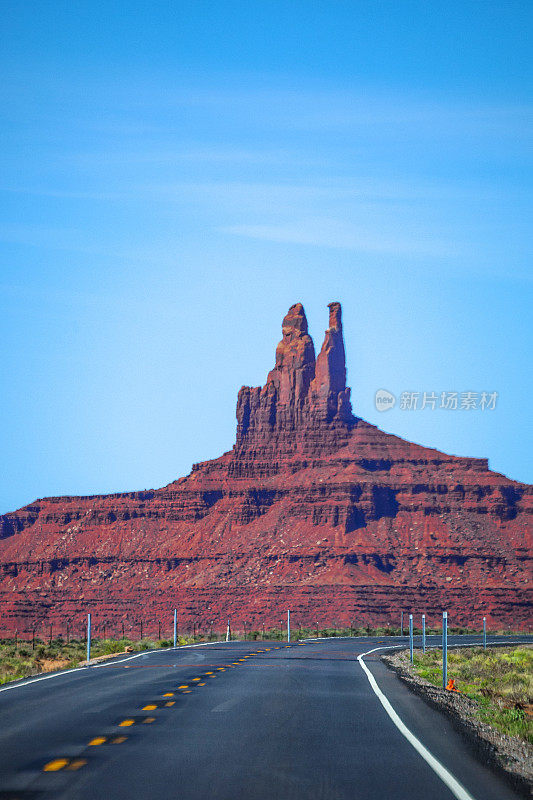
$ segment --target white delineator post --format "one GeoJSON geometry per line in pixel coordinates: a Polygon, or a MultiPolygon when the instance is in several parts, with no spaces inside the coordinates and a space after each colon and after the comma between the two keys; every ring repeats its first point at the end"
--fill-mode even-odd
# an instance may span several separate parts
{"type": "Polygon", "coordinates": [[[89,612],[87,620],[87,663],[89,664],[90,660],[91,648],[91,615],[89,612]]]}
{"type": "Polygon", "coordinates": [[[229,642],[231,639],[231,632],[230,625],[230,621],[228,618],[227,627],[226,638],[226,642],[229,642]]]}
{"type": "Polygon", "coordinates": [[[423,614],[422,617],[422,641],[423,653],[427,652],[426,651],[426,621],[425,614],[423,614]]]}
{"type": "Polygon", "coordinates": [[[176,648],[177,646],[177,609],[174,609],[173,622],[173,647],[176,648]]]}
{"type": "Polygon", "coordinates": [[[413,614],[409,614],[409,638],[410,658],[410,662],[413,663],[413,614]]]}
{"type": "Polygon", "coordinates": [[[485,650],[487,645],[486,638],[486,619],[487,618],[483,617],[483,646],[485,650]]]}
{"type": "Polygon", "coordinates": [[[442,684],[444,690],[447,684],[447,613],[448,612],[444,611],[442,617],[442,684]]]}
{"type": "Polygon", "coordinates": [[[290,610],[288,610],[287,613],[287,628],[288,642],[292,641],[291,640],[290,618],[290,610]]]}

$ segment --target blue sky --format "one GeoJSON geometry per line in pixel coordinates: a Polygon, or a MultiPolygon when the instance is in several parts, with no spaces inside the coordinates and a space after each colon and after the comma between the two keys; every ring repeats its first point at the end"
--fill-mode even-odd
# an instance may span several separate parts
{"type": "Polygon", "coordinates": [[[531,272],[532,34],[533,7],[530,2],[232,2],[175,2],[169,3],[4,3],[1,24],[0,279],[2,356],[0,411],[1,480],[0,514],[47,495],[84,494],[158,487],[189,471],[192,463],[219,455],[234,444],[236,393],[242,384],[261,385],[272,365],[282,317],[291,303],[303,301],[317,349],[321,345],[330,300],[343,302],[349,378],[355,412],[388,431],[455,454],[488,457],[494,470],[531,482],[531,272]],[[391,391],[498,391],[495,410],[375,410],[374,393],[382,387],[391,391]]]}

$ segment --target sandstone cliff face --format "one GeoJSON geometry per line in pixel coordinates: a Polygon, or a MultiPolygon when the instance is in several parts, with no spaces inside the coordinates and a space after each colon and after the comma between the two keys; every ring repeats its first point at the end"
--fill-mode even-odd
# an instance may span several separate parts
{"type": "Polygon", "coordinates": [[[181,623],[220,621],[229,614],[250,623],[278,623],[281,611],[290,605],[301,622],[396,622],[400,609],[438,615],[445,606],[454,622],[475,624],[483,614],[495,625],[526,626],[531,595],[532,488],[490,471],[486,460],[452,456],[393,437],[353,415],[347,385],[340,303],[330,303],[329,328],[317,359],[302,304],[293,305],[284,319],[275,362],[264,387],[241,387],[237,404],[237,435],[234,449],[215,460],[194,465],[190,475],[157,490],[103,496],[47,498],[0,518],[0,594],[4,610],[3,627],[21,630],[44,618],[58,623],[78,619],[90,607],[97,620],[156,620],[178,604],[181,623]]]}
{"type": "Polygon", "coordinates": [[[346,388],[346,368],[340,303],[331,303],[329,324],[321,351],[316,359],[312,340],[308,333],[307,319],[302,305],[298,303],[290,308],[282,324],[283,337],[276,350],[276,363],[264,387],[241,387],[237,403],[237,430],[233,474],[242,468],[255,475],[254,465],[258,466],[264,477],[266,473],[275,474],[283,461],[297,453],[315,455],[331,453],[346,444],[358,420],[351,412],[350,390],[346,388]]]}

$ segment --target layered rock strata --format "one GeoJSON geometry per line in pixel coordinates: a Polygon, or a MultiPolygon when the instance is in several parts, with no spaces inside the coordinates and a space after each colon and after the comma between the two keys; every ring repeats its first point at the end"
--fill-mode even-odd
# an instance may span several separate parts
{"type": "Polygon", "coordinates": [[[242,387],[238,394],[236,445],[218,459],[194,465],[190,474],[161,489],[101,496],[46,498],[0,518],[0,592],[4,629],[27,629],[47,619],[57,626],[75,625],[91,609],[97,624],[132,626],[138,618],[154,625],[178,604],[181,625],[221,623],[230,614],[241,625],[277,624],[288,605],[302,624],[397,622],[401,610],[438,616],[445,607],[456,624],[477,624],[484,615],[492,626],[526,627],[530,621],[532,532],[532,488],[489,470],[487,460],[452,456],[402,440],[353,415],[347,383],[340,303],[331,303],[325,339],[317,359],[302,304],[297,303],[285,316],[274,365],[263,387],[242,387]]]}

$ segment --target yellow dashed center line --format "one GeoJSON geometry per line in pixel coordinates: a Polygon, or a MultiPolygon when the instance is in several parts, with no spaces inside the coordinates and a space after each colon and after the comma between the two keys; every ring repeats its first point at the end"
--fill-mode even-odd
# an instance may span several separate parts
{"type": "Polygon", "coordinates": [[[216,669],[219,671],[225,671],[225,668],[221,667],[216,669]]]}
{"type": "Polygon", "coordinates": [[[211,672],[207,672],[204,674],[208,675],[212,675],[215,673],[211,672]]]}
{"type": "Polygon", "coordinates": [[[43,771],[48,772],[53,772],[58,771],[66,767],[69,762],[68,759],[62,758],[56,759],[51,761],[44,765],[43,771]]]}
{"type": "Polygon", "coordinates": [[[118,744],[122,743],[127,740],[128,737],[126,736],[118,736],[114,738],[111,741],[112,744],[118,744]]]}
{"type": "Polygon", "coordinates": [[[191,690],[186,690],[184,691],[182,692],[184,693],[191,693],[191,690]]]}
{"type": "Polygon", "coordinates": [[[130,719],[126,719],[119,723],[119,727],[128,727],[132,725],[134,725],[135,721],[136,720],[130,719]]]}
{"type": "Polygon", "coordinates": [[[163,697],[172,697],[174,696],[174,692],[168,692],[164,694],[163,693],[163,697]]]}
{"type": "Polygon", "coordinates": [[[142,708],[143,711],[154,710],[158,707],[157,706],[156,704],[149,704],[142,708]]]}
{"type": "Polygon", "coordinates": [[[170,701],[165,703],[165,707],[172,707],[175,703],[175,701],[170,701]]]}
{"type": "Polygon", "coordinates": [[[156,718],[154,717],[148,717],[143,720],[143,724],[149,724],[154,722],[156,718]]]}
{"type": "Polygon", "coordinates": [[[104,744],[107,740],[107,737],[95,737],[89,742],[89,746],[96,746],[104,744]]]}
{"type": "Polygon", "coordinates": [[[199,686],[204,686],[206,685],[205,682],[202,682],[197,685],[199,686]]]}
{"type": "Polygon", "coordinates": [[[182,685],[177,688],[179,689],[187,689],[189,688],[188,685],[182,685]]]}
{"type": "Polygon", "coordinates": [[[191,680],[194,682],[197,682],[201,680],[202,679],[198,677],[191,680]]]}
{"type": "Polygon", "coordinates": [[[74,759],[74,760],[70,762],[66,768],[67,770],[72,771],[76,771],[88,763],[85,759],[74,759]]]}

